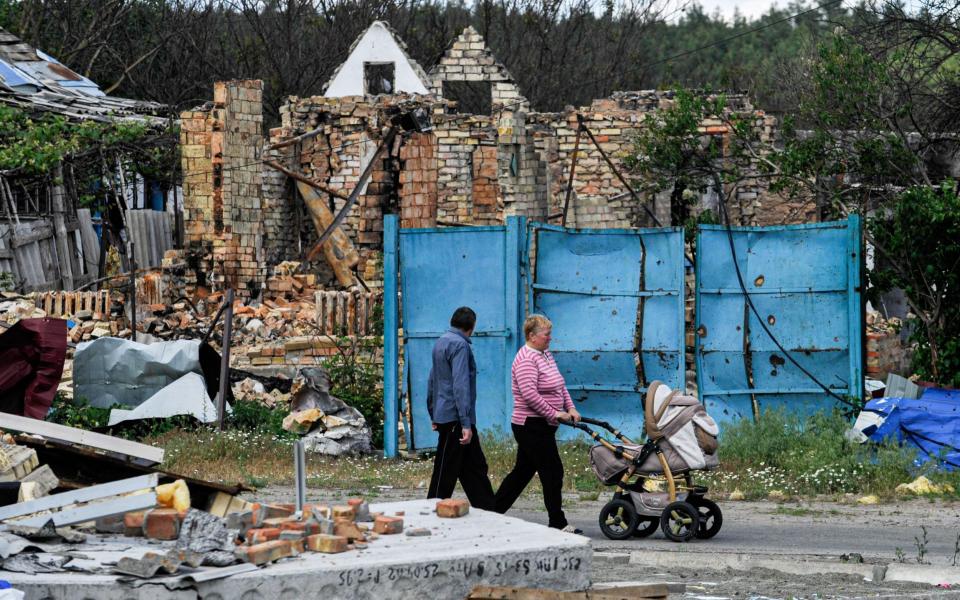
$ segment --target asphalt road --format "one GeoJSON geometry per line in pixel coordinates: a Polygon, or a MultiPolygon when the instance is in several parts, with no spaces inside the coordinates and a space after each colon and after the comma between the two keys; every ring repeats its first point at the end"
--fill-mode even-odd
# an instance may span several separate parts
{"type": "MultiPolygon", "coordinates": [[[[724,519],[722,529],[715,538],[679,544],[666,539],[659,530],[650,538],[613,541],[603,536],[598,526],[598,515],[608,495],[595,502],[578,502],[566,509],[568,520],[593,540],[595,549],[603,551],[633,551],[637,550],[818,556],[835,559],[844,554],[859,553],[869,562],[891,562],[897,559],[897,548],[901,549],[905,560],[915,563],[918,553],[918,542],[925,548],[925,560],[933,564],[948,565],[952,563],[960,534],[960,504],[940,501],[915,500],[888,505],[870,506],[830,503],[720,502],[724,519]],[[922,526],[927,528],[927,540],[924,545],[922,526]]],[[[527,500],[508,514],[534,522],[546,523],[546,513],[533,501],[527,500]]],[[[955,559],[960,564],[960,554],[955,559]]]]}

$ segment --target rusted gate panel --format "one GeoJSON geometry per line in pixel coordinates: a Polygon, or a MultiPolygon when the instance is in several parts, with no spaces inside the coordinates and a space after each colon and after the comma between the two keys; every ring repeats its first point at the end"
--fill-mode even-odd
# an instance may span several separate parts
{"type": "Polygon", "coordinates": [[[783,407],[793,413],[806,414],[836,405],[838,401],[823,389],[822,385],[838,396],[862,397],[861,227],[859,217],[853,215],[846,221],[775,227],[739,227],[732,230],[733,243],[744,286],[764,323],[760,323],[750,308],[738,280],[727,230],[721,226],[702,226],[698,234],[696,299],[697,303],[696,360],[700,399],[715,418],[723,422],[748,417],[768,408],[783,407]],[[805,371],[797,367],[764,330],[764,325],[805,371]]]}
{"type": "MultiPolygon", "coordinates": [[[[682,388],[684,380],[684,275],[683,232],[681,228],[581,230],[534,224],[529,239],[536,248],[530,302],[531,311],[546,315],[554,324],[551,350],[566,381],[567,386],[581,413],[611,422],[629,435],[639,437],[642,429],[642,395],[651,381],[659,380],[675,388],[682,388]]],[[[561,434],[576,436],[576,430],[562,429],[561,434]]]]}

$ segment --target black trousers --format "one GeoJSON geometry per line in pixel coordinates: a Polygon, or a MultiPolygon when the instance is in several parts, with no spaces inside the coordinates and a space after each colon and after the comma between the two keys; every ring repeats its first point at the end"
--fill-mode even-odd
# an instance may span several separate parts
{"type": "Polygon", "coordinates": [[[437,453],[434,460],[434,466],[427,498],[451,498],[458,479],[472,507],[487,510],[494,510],[494,494],[488,475],[488,466],[481,446],[478,431],[474,428],[471,443],[464,445],[460,444],[462,429],[458,422],[437,424],[437,431],[439,435],[437,453]]]}
{"type": "Polygon", "coordinates": [[[528,417],[524,425],[511,424],[518,447],[515,466],[502,482],[496,494],[496,511],[502,514],[508,511],[529,483],[535,473],[539,475],[550,527],[563,529],[568,523],[562,509],[563,464],[560,457],[555,436],[558,427],[549,425],[545,419],[528,417]]]}

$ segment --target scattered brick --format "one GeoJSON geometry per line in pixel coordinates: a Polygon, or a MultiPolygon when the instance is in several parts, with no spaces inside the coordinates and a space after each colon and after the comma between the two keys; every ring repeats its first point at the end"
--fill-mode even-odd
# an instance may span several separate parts
{"type": "Polygon", "coordinates": [[[258,529],[251,529],[247,531],[246,538],[248,545],[255,545],[270,541],[277,540],[280,536],[281,530],[278,528],[260,528],[258,529]]]}
{"type": "Polygon", "coordinates": [[[409,528],[404,531],[405,535],[409,537],[414,537],[429,536],[433,534],[429,529],[425,528],[409,528]]]}
{"type": "Polygon", "coordinates": [[[324,553],[340,553],[347,550],[348,543],[348,539],[342,536],[322,534],[316,534],[305,538],[307,548],[312,551],[324,553]]]}
{"type": "Polygon", "coordinates": [[[123,518],[124,522],[124,534],[128,536],[142,536],[145,512],[143,511],[125,513],[123,518]]]}
{"type": "Polygon", "coordinates": [[[145,536],[152,539],[163,540],[174,540],[178,538],[181,519],[177,510],[172,508],[156,508],[147,512],[143,520],[143,531],[145,536]]]}
{"type": "Polygon", "coordinates": [[[361,540],[365,539],[364,533],[353,521],[344,519],[334,521],[334,535],[346,537],[351,540],[361,540]]]}
{"type": "Polygon", "coordinates": [[[99,533],[104,533],[121,534],[125,532],[125,515],[113,515],[115,516],[103,517],[96,519],[95,524],[95,531],[99,533]]]}
{"type": "Polygon", "coordinates": [[[288,557],[293,555],[293,545],[288,541],[274,540],[255,545],[239,547],[235,551],[235,555],[243,561],[257,565],[262,565],[283,558],[288,557]]]}
{"type": "Polygon", "coordinates": [[[436,507],[437,516],[443,518],[457,518],[462,517],[469,513],[470,505],[468,501],[463,499],[445,499],[437,502],[436,507]]]}
{"type": "Polygon", "coordinates": [[[380,516],[375,519],[374,526],[374,532],[385,535],[398,534],[402,532],[404,522],[402,518],[398,517],[380,516]]]}
{"type": "Polygon", "coordinates": [[[356,516],[356,512],[353,506],[334,506],[332,510],[334,520],[339,519],[345,519],[354,520],[356,516]]]}

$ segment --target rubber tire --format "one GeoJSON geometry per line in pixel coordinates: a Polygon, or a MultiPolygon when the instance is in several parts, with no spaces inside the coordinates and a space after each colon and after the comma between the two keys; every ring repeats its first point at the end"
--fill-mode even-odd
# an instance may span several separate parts
{"type": "Polygon", "coordinates": [[[617,540],[624,540],[630,538],[637,525],[638,516],[631,502],[621,499],[614,499],[607,503],[601,510],[599,517],[599,524],[601,531],[608,539],[617,540]],[[611,518],[616,519],[619,523],[620,529],[614,529],[606,522],[611,518]]]}
{"type": "Polygon", "coordinates": [[[696,534],[697,539],[708,539],[712,538],[719,533],[723,523],[722,512],[719,506],[715,502],[701,497],[694,505],[697,509],[700,515],[700,522],[696,534]],[[708,528],[707,520],[712,517],[713,521],[708,528]]]}
{"type": "Polygon", "coordinates": [[[632,533],[633,537],[640,538],[644,538],[653,534],[659,528],[659,519],[654,517],[653,518],[647,517],[640,517],[637,524],[632,533]]]}
{"type": "Polygon", "coordinates": [[[661,514],[660,521],[661,529],[666,537],[671,540],[677,542],[685,542],[694,538],[699,528],[699,510],[691,504],[683,501],[677,501],[668,505],[661,514]],[[675,532],[671,526],[676,520],[674,515],[689,522],[683,524],[681,529],[675,532]]]}

